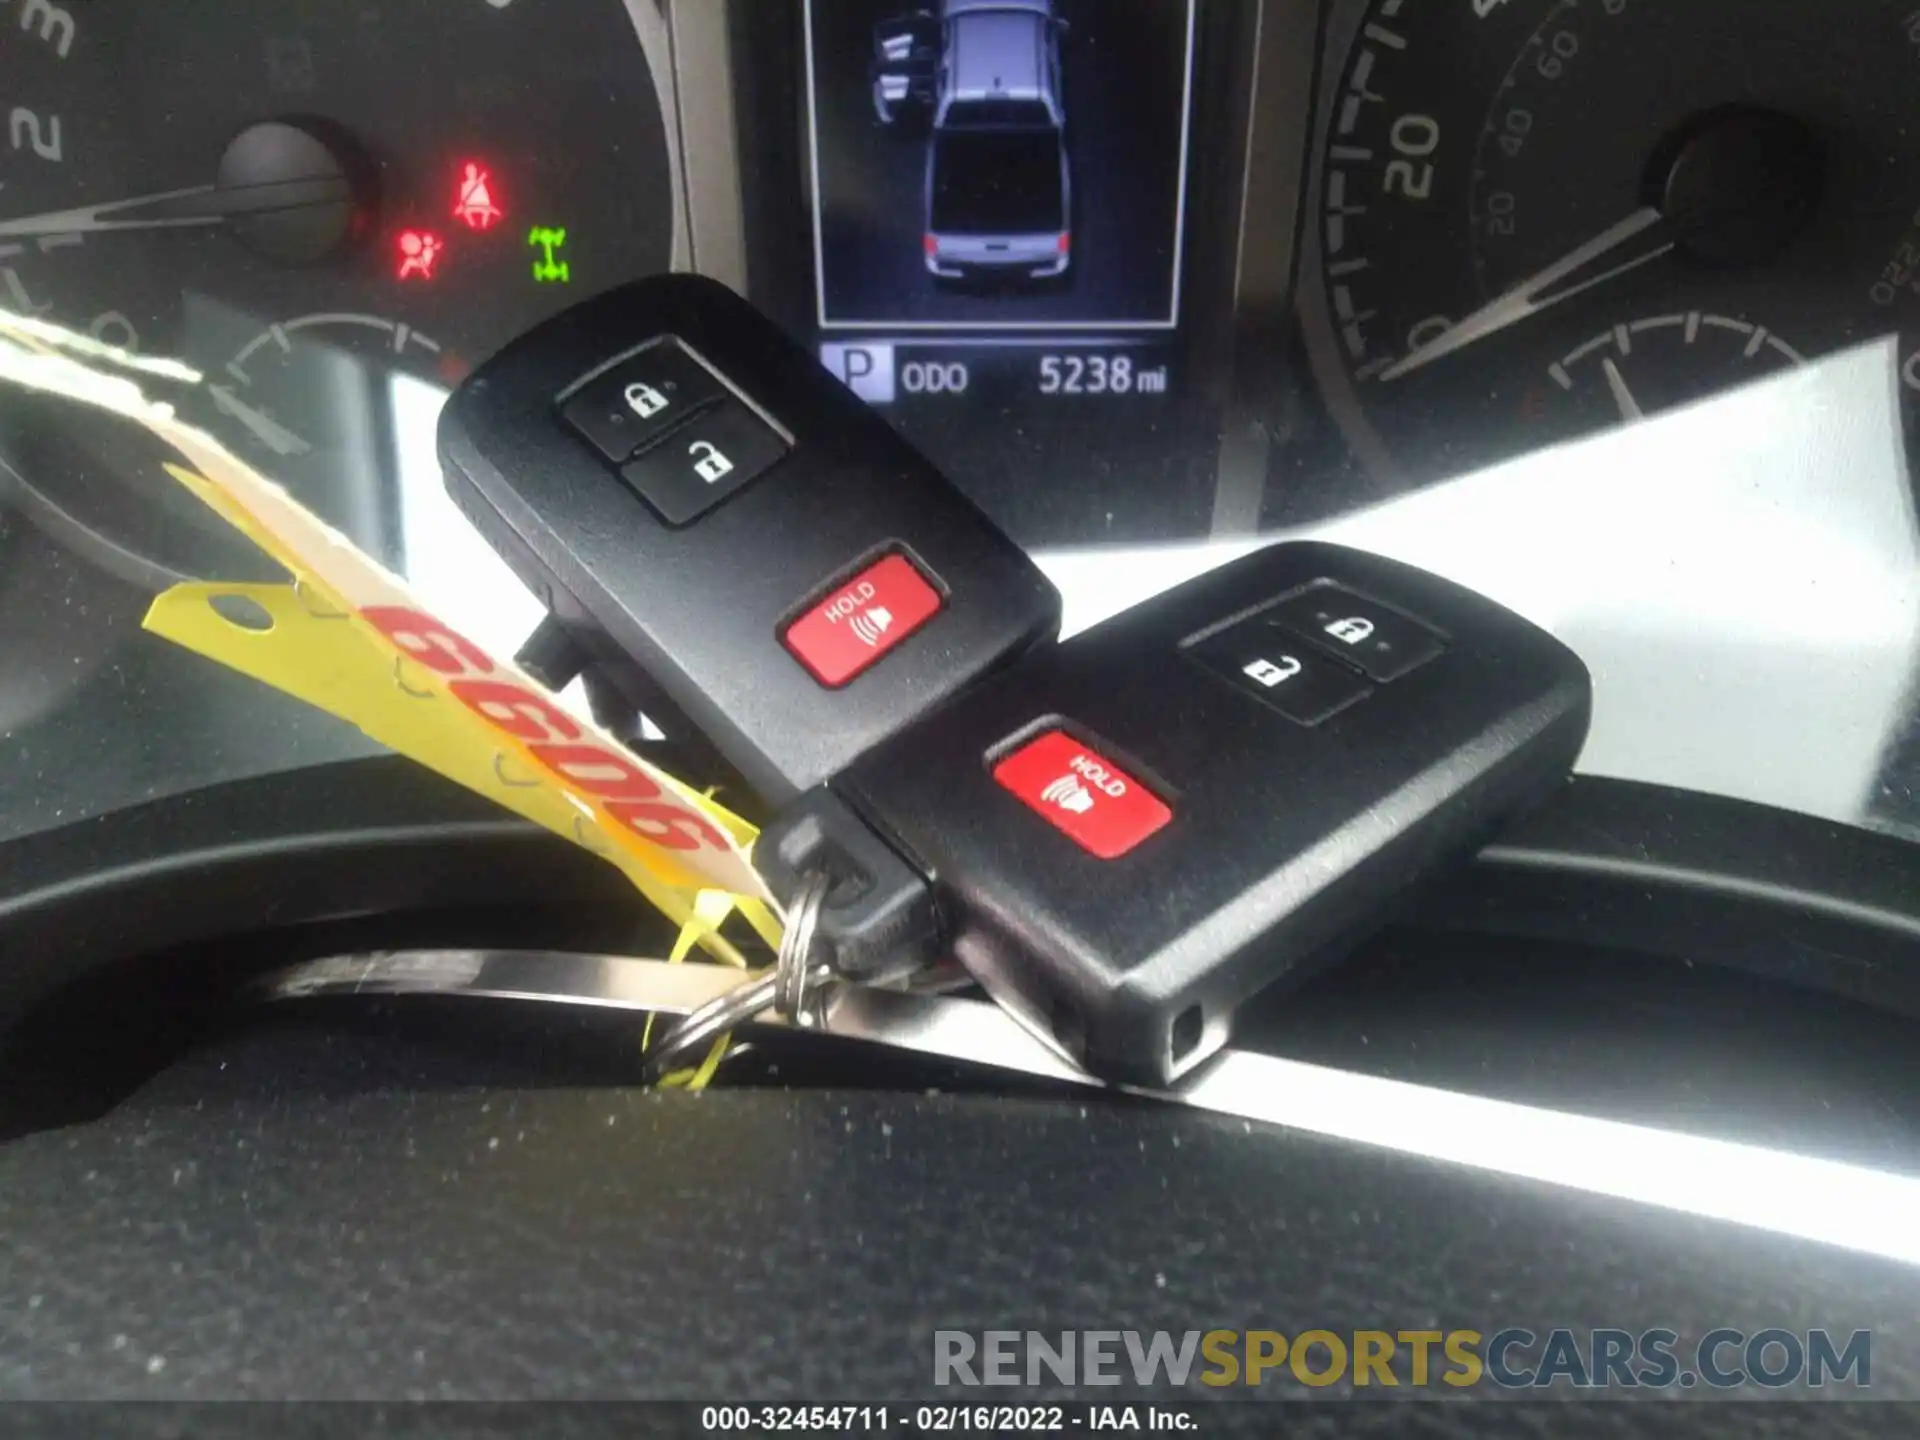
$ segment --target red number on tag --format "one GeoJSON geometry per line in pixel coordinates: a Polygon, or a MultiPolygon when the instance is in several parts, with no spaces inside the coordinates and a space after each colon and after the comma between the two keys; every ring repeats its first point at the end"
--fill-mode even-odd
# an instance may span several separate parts
{"type": "Polygon", "coordinates": [[[643,801],[657,799],[661,793],[660,788],[629,762],[610,752],[590,744],[567,745],[535,744],[529,747],[535,758],[566,782],[596,798],[606,800],[643,801]]]}
{"type": "Polygon", "coordinates": [[[605,805],[607,814],[650,842],[670,850],[693,851],[705,846],[722,851],[728,849],[728,840],[716,827],[695,813],[661,802],[641,803],[616,801],[605,805]]]}
{"type": "MultiPolygon", "coordinates": [[[[729,838],[697,813],[663,797],[662,789],[624,757],[591,743],[554,743],[580,741],[582,728],[548,700],[510,682],[463,679],[448,687],[458,699],[492,726],[529,744],[530,753],[562,781],[601,802],[606,814],[642,838],[670,851],[729,850],[729,838]]],[[[456,676],[489,675],[497,668],[477,646],[431,617],[404,607],[371,607],[360,614],[412,658],[441,674],[456,676]]]]}
{"type": "Polygon", "coordinates": [[[472,710],[497,728],[519,739],[531,742],[571,741],[580,738],[581,729],[572,719],[547,700],[511,683],[496,681],[460,680],[450,685],[451,692],[472,710]]]}
{"type": "Polygon", "coordinates": [[[440,673],[450,675],[493,673],[495,667],[483,651],[460,635],[430,617],[403,607],[379,606],[360,611],[363,618],[419,662],[440,673]]]}

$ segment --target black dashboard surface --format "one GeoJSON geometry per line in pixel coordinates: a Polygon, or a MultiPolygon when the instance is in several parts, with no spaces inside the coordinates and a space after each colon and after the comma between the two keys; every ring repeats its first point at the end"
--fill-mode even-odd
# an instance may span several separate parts
{"type": "MultiPolygon", "coordinates": [[[[1920,1299],[1905,1269],[1776,1237],[1279,1131],[1141,1105],[832,1090],[664,1095],[582,1086],[488,1085],[472,1062],[299,1023],[203,1049],[97,1125],[18,1140],[0,1153],[0,1225],[9,1236],[0,1327],[0,1385],[11,1398],[507,1399],[928,1397],[933,1328],[1304,1328],[1663,1325],[1694,1334],[1717,1325],[1820,1324],[1874,1328],[1876,1400],[1919,1399],[1912,1346],[1920,1299]]],[[[1787,1407],[1756,1430],[1750,1405],[1688,1406],[1706,1433],[1872,1433],[1901,1406],[1787,1407]]],[[[1420,1405],[1375,1433],[1486,1433],[1490,1412],[1420,1405]]],[[[1529,1427],[1598,1422],[1610,1433],[1643,1432],[1611,1403],[1530,1415],[1529,1427]]],[[[1294,1406],[1275,1425],[1332,1423],[1323,1406],[1294,1406]]]]}

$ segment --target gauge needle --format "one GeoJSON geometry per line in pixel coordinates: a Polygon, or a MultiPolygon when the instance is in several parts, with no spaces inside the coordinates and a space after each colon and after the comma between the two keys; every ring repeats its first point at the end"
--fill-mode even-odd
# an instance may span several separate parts
{"type": "Polygon", "coordinates": [[[1638,401],[1631,391],[1624,376],[1612,358],[1608,357],[1601,363],[1609,388],[1618,407],[1623,421],[1633,421],[1642,418],[1644,413],[1638,401]]]}
{"type": "Polygon", "coordinates": [[[352,202],[353,192],[348,180],[335,174],[238,186],[200,186],[109,203],[0,221],[0,239],[221,225],[240,217],[352,202]]]}
{"type": "Polygon", "coordinates": [[[1405,376],[1587,290],[1654,261],[1676,248],[1672,231],[1662,225],[1663,211],[1650,207],[1638,211],[1416,349],[1380,374],[1384,382],[1405,376]],[[1641,242],[1603,273],[1582,278],[1582,273],[1602,259],[1615,256],[1636,239],[1641,242]]]}
{"type": "Polygon", "coordinates": [[[309,442],[280,424],[265,413],[239,399],[229,387],[217,385],[210,387],[210,393],[217,408],[246,427],[259,441],[280,456],[286,457],[310,453],[313,447],[309,442]]]}

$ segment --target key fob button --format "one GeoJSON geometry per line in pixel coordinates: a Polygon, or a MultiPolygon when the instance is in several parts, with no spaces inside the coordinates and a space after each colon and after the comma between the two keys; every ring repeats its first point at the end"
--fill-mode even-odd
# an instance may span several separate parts
{"type": "Polygon", "coordinates": [[[1316,726],[1370,694],[1371,689],[1361,678],[1297,638],[1270,625],[1262,617],[1246,621],[1190,647],[1189,654],[1203,666],[1302,726],[1316,726]]]}
{"type": "Polygon", "coordinates": [[[1381,684],[1395,681],[1443,653],[1444,643],[1434,631],[1395,609],[1333,585],[1320,585],[1274,607],[1265,617],[1271,624],[1306,639],[1328,653],[1336,655],[1381,684]]]}
{"type": "Polygon", "coordinates": [[[671,337],[654,342],[581,386],[562,407],[565,420],[606,460],[618,467],[727,392],[719,380],[671,337]]]}
{"type": "Polygon", "coordinates": [[[831,689],[848,684],[938,614],[944,603],[940,594],[908,557],[897,553],[889,555],[818,598],[785,630],[784,645],[820,684],[831,689]]]}
{"type": "MultiPolygon", "coordinates": [[[[449,397],[436,430],[436,452],[453,502],[549,611],[534,650],[555,689],[588,676],[597,715],[628,733],[645,717],[667,732],[692,784],[718,784],[770,811],[788,803],[1058,634],[1061,598],[1029,556],[888,423],[773,320],[715,279],[674,273],[622,284],[564,310],[495,353],[449,397]],[[865,601],[827,630],[826,641],[799,622],[835,600],[865,601]],[[840,593],[890,554],[911,563],[873,574],[874,596],[840,593]]],[[[1000,803],[979,756],[1030,717],[1025,714],[968,745],[969,775],[1000,803]]],[[[869,918],[882,928],[899,917],[891,910],[869,918]]]]}
{"type": "Polygon", "coordinates": [[[686,526],[774,466],[788,452],[784,439],[744,405],[730,399],[703,412],[622,467],[620,475],[671,527],[686,526]]]}
{"type": "Polygon", "coordinates": [[[1097,859],[1114,860],[1130,852],[1173,820],[1172,809],[1141,782],[1099,752],[1059,730],[1052,730],[1019,747],[993,767],[994,780],[1097,859]]]}

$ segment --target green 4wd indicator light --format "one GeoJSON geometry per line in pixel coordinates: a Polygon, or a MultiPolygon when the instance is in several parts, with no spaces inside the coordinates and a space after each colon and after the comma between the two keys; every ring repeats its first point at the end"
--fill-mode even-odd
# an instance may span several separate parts
{"type": "Polygon", "coordinates": [[[568,233],[566,229],[536,226],[530,232],[527,244],[541,253],[534,261],[532,267],[535,283],[570,283],[570,264],[556,259],[556,255],[567,243],[568,233]]]}

